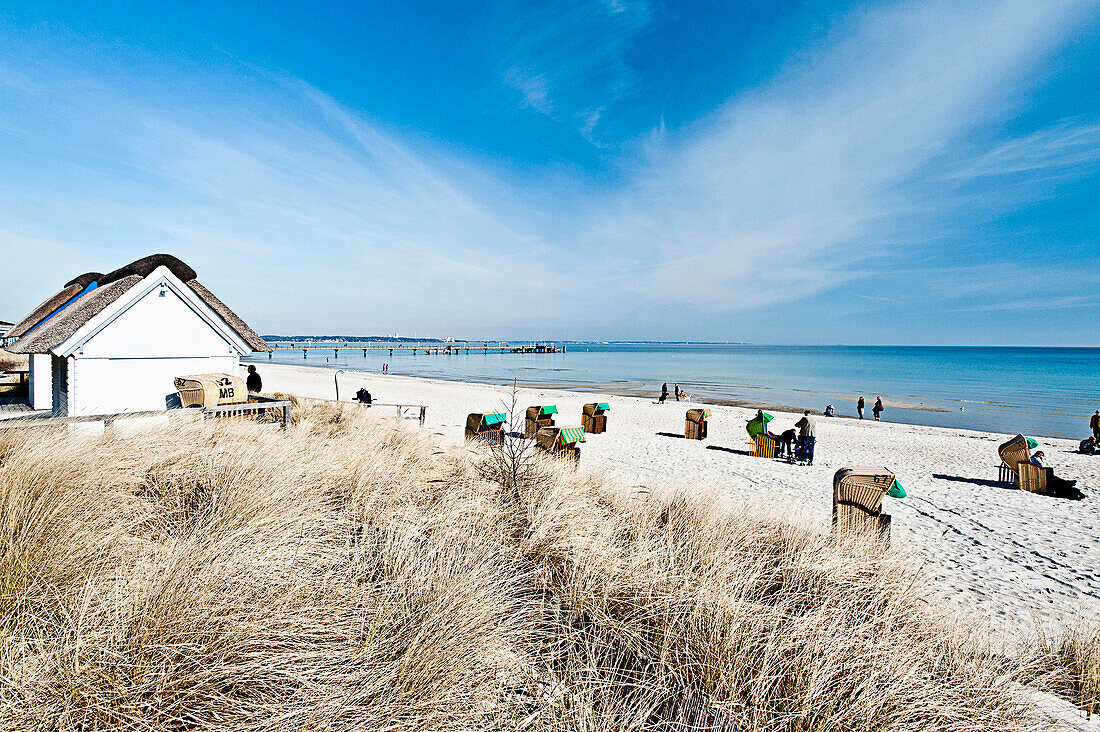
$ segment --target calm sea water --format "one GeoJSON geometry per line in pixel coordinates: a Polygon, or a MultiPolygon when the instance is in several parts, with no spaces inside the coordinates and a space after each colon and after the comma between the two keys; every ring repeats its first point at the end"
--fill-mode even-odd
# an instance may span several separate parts
{"type": "Polygon", "coordinates": [[[1002,432],[1078,438],[1087,435],[1089,415],[1100,407],[1100,348],[783,346],[569,343],[565,354],[484,354],[432,355],[370,351],[342,348],[338,357],[331,352],[313,351],[304,359],[301,352],[283,351],[253,359],[254,364],[277,363],[375,371],[387,362],[391,374],[499,384],[548,385],[655,397],[664,381],[672,391],[674,383],[701,400],[820,409],[831,403],[840,414],[855,415],[855,397],[866,396],[868,418],[875,396],[910,407],[889,407],[883,416],[885,420],[1002,432]]]}

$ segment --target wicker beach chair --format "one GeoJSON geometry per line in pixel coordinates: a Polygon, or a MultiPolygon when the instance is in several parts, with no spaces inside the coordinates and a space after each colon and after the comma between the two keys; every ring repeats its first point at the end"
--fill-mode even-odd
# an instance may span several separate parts
{"type": "Polygon", "coordinates": [[[606,431],[607,418],[606,413],[610,408],[608,402],[585,404],[582,409],[582,425],[585,431],[592,434],[600,434],[606,431]]]}
{"type": "Polygon", "coordinates": [[[887,469],[879,467],[849,467],[838,470],[834,475],[833,486],[832,524],[834,533],[875,533],[888,543],[890,534],[890,516],[881,512],[882,500],[894,485],[896,476],[887,469]]]}
{"type": "Polygon", "coordinates": [[[707,420],[710,415],[710,410],[706,409],[691,409],[686,411],[685,424],[685,439],[704,440],[707,435],[707,420]]]}
{"type": "Polygon", "coordinates": [[[764,434],[751,437],[753,448],[753,456],[767,458],[775,458],[777,443],[773,436],[764,434]]]}
{"type": "Polygon", "coordinates": [[[179,396],[182,407],[211,407],[248,402],[248,393],[244,380],[240,376],[223,373],[204,374],[175,377],[174,384],[179,396]]]}
{"type": "Polygon", "coordinates": [[[553,415],[557,413],[559,409],[554,405],[544,405],[542,406],[534,406],[527,408],[525,418],[525,437],[528,439],[536,439],[539,429],[555,425],[553,415]]]}
{"type": "Polygon", "coordinates": [[[472,440],[479,439],[491,443],[502,444],[504,435],[503,428],[507,417],[506,413],[472,413],[468,415],[465,430],[465,440],[472,440]]]}
{"type": "Polygon", "coordinates": [[[1043,494],[1048,493],[1048,485],[1053,472],[1051,468],[1038,466],[1032,463],[1030,450],[1038,445],[1035,441],[1020,434],[999,446],[998,453],[1002,460],[998,477],[1001,483],[1018,486],[1022,490],[1043,494]]]}
{"type": "Polygon", "coordinates": [[[551,426],[542,428],[537,432],[536,443],[539,450],[555,458],[561,459],[575,466],[580,463],[580,449],[577,444],[585,441],[585,429],[580,426],[551,426]]]}

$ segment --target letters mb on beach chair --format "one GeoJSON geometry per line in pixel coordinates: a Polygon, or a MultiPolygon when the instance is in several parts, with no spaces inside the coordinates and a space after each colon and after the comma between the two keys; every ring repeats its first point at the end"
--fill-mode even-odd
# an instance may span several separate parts
{"type": "Polygon", "coordinates": [[[710,410],[706,409],[691,409],[686,411],[685,426],[685,439],[704,440],[707,435],[707,419],[710,415],[710,410]]]}
{"type": "Polygon", "coordinates": [[[579,465],[580,457],[580,449],[577,444],[585,441],[585,432],[583,427],[577,426],[561,427],[551,426],[542,428],[537,432],[536,443],[540,450],[554,457],[562,459],[575,465],[579,465]]]}
{"type": "Polygon", "coordinates": [[[891,471],[880,467],[850,467],[837,470],[833,480],[833,496],[832,521],[834,533],[869,533],[878,535],[888,543],[890,534],[890,516],[881,512],[882,500],[885,495],[901,498],[907,495],[891,471]]]}
{"type": "Polygon", "coordinates": [[[465,440],[481,439],[491,443],[499,444],[503,442],[503,428],[507,415],[502,413],[472,413],[468,415],[465,431],[465,440]]]}
{"type": "Polygon", "coordinates": [[[244,380],[238,376],[222,373],[215,373],[178,377],[174,377],[174,385],[179,394],[182,407],[210,407],[244,403],[248,401],[248,394],[244,380]]]}
{"type": "Polygon", "coordinates": [[[582,425],[585,431],[592,434],[600,434],[606,432],[606,412],[610,410],[609,403],[603,402],[599,403],[584,404],[582,411],[582,425]]]}
{"type": "Polygon", "coordinates": [[[555,405],[547,405],[545,406],[534,406],[527,408],[525,422],[525,437],[528,439],[535,439],[539,430],[544,427],[549,427],[554,425],[554,420],[553,415],[559,412],[555,405]]]}
{"type": "Polygon", "coordinates": [[[1016,485],[1023,490],[1039,493],[1046,493],[1048,480],[1051,469],[1034,465],[1030,461],[1031,455],[1030,450],[1039,445],[1035,440],[1019,434],[1001,445],[997,451],[1002,461],[999,471],[999,479],[1002,483],[1016,485]]]}

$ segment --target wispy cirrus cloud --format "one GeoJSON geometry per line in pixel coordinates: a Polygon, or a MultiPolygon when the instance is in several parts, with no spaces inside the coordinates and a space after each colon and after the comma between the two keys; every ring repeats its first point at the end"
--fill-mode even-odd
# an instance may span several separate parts
{"type": "Polygon", "coordinates": [[[1036,66],[1091,12],[1086,3],[1035,3],[1007,1],[963,6],[946,3],[908,5],[854,16],[848,34],[812,50],[762,87],[740,96],[684,134],[668,137],[638,170],[633,184],[603,205],[592,239],[608,252],[608,270],[645,272],[634,278],[633,298],[660,291],[669,300],[705,307],[752,307],[796,299],[873,274],[874,262],[899,247],[919,247],[940,202],[922,192],[926,182],[937,175],[928,169],[942,157],[963,154],[965,136],[1008,111],[1014,93],[1030,84],[1023,71],[1036,66]],[[697,277],[690,288],[682,285],[685,276],[697,277]],[[907,192],[910,188],[922,188],[919,200],[907,192]]]}
{"type": "Polygon", "coordinates": [[[1002,176],[1016,176],[1024,174],[1071,175],[1086,172],[1100,163],[1100,123],[1082,120],[1066,120],[1054,126],[1032,132],[1003,142],[972,160],[963,168],[955,172],[951,177],[960,178],[972,178],[1002,176]]]}
{"type": "Polygon", "coordinates": [[[636,89],[636,79],[624,57],[654,16],[651,0],[551,0],[545,3],[519,4],[520,11],[513,14],[512,32],[506,35],[506,45],[501,51],[503,62],[502,78],[506,86],[518,94],[523,104],[541,113],[571,122],[590,137],[604,112],[636,89]]]}

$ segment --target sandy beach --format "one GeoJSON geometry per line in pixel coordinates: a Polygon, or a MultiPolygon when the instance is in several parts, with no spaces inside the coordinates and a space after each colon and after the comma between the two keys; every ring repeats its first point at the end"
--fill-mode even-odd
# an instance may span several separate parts
{"type": "MultiPolygon", "coordinates": [[[[651,398],[612,396],[608,433],[589,437],[582,449],[582,469],[606,472],[630,485],[712,486],[733,500],[770,506],[796,520],[827,528],[831,510],[831,478],[843,466],[882,465],[893,470],[910,495],[905,499],[886,499],[885,510],[893,516],[892,545],[921,565],[945,599],[1012,639],[1033,630],[1036,619],[1049,633],[1081,614],[1091,618],[1100,613],[1100,545],[1096,534],[1100,519],[1100,457],[1078,455],[1071,440],[1041,439],[1041,445],[1060,475],[1077,480],[1088,496],[1082,501],[1061,500],[997,485],[997,448],[1007,435],[845,418],[818,418],[816,458],[813,466],[800,466],[750,456],[744,424],[754,413],[749,409],[711,404],[710,437],[701,442],[682,439],[684,411],[700,404],[672,401],[660,406],[651,398]]],[[[426,428],[445,444],[460,445],[466,415],[474,411],[501,411],[511,399],[509,388],[347,371],[339,375],[341,397],[348,400],[360,385],[366,385],[377,403],[427,404],[426,428]]],[[[308,397],[334,398],[334,370],[268,364],[260,367],[266,392],[282,391],[308,397]]],[[[595,400],[593,394],[546,389],[519,389],[518,407],[555,403],[559,409],[557,424],[578,424],[582,404],[595,400]]],[[[791,427],[799,415],[776,411],[773,432],[791,427]]]]}

